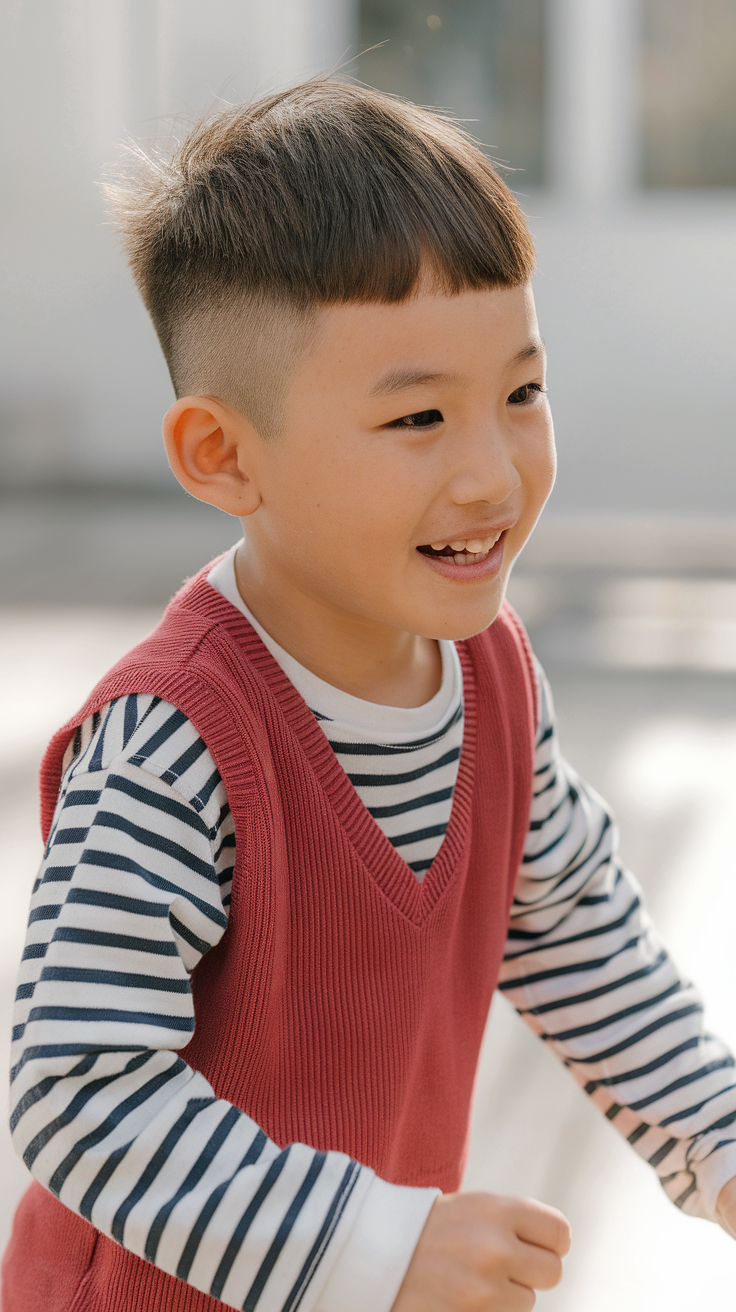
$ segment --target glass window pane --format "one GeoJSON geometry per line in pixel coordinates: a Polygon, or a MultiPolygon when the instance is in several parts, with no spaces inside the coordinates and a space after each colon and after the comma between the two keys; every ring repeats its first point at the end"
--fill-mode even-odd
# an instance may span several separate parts
{"type": "Polygon", "coordinates": [[[524,172],[517,177],[505,175],[513,187],[539,185],[543,180],[544,0],[423,0],[361,0],[361,49],[367,51],[359,60],[359,77],[366,83],[426,105],[441,106],[463,120],[469,131],[486,145],[492,157],[524,172]]]}
{"type": "Polygon", "coordinates": [[[645,186],[736,186],[736,0],[642,0],[641,110],[642,114],[642,175],[645,186]]]}

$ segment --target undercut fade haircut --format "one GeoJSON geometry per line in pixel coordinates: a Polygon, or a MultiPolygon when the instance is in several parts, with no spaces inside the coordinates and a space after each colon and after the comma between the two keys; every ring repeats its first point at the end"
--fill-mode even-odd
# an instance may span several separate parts
{"type": "Polygon", "coordinates": [[[441,115],[372,89],[319,77],[253,103],[230,106],[200,121],[170,155],[136,151],[132,163],[104,186],[113,219],[120,230],[134,276],[161,343],[177,396],[206,393],[239,409],[266,438],[278,433],[288,380],[315,337],[318,307],[354,302],[398,303],[410,297],[427,275],[440,292],[521,286],[534,272],[534,246],[520,206],[485,154],[463,130],[441,115]]]}

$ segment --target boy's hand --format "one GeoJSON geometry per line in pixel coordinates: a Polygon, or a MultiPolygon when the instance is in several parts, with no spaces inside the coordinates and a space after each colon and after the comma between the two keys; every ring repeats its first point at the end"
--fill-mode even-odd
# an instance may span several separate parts
{"type": "Polygon", "coordinates": [[[736,1177],[728,1181],[719,1194],[716,1206],[716,1211],[722,1226],[730,1235],[736,1239],[736,1177]]]}
{"type": "Polygon", "coordinates": [[[570,1226],[560,1211],[535,1201],[482,1193],[445,1195],[436,1199],[391,1312],[529,1312],[535,1302],[534,1290],[556,1287],[562,1277],[562,1259],[570,1247],[570,1226]]]}

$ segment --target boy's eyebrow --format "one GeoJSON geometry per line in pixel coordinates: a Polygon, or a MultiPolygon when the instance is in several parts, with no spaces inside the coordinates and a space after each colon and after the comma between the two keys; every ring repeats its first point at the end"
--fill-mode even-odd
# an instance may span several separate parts
{"type": "MultiPolygon", "coordinates": [[[[369,398],[387,395],[415,386],[440,382],[461,387],[467,381],[459,374],[424,370],[417,368],[405,367],[389,371],[372,386],[368,393],[369,398]]],[[[527,360],[545,357],[546,351],[543,339],[537,338],[532,340],[514,356],[510,363],[510,368],[527,360]]]]}
{"type": "Polygon", "coordinates": [[[464,380],[457,374],[423,370],[416,368],[407,367],[395,369],[388,372],[371,387],[368,394],[370,398],[394,393],[410,387],[430,383],[443,382],[461,386],[464,380]]]}
{"type": "Polygon", "coordinates": [[[530,341],[526,347],[522,348],[510,362],[511,366],[539,357],[546,358],[546,348],[543,338],[535,338],[530,341]]]}

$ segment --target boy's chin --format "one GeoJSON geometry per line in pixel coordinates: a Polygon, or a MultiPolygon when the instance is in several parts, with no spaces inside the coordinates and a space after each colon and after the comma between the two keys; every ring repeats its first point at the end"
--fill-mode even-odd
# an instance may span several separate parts
{"type": "Polygon", "coordinates": [[[422,635],[436,640],[461,641],[472,637],[486,630],[496,619],[504,602],[505,590],[483,607],[475,607],[467,613],[459,615],[445,615],[439,620],[435,616],[430,631],[422,635]]]}

